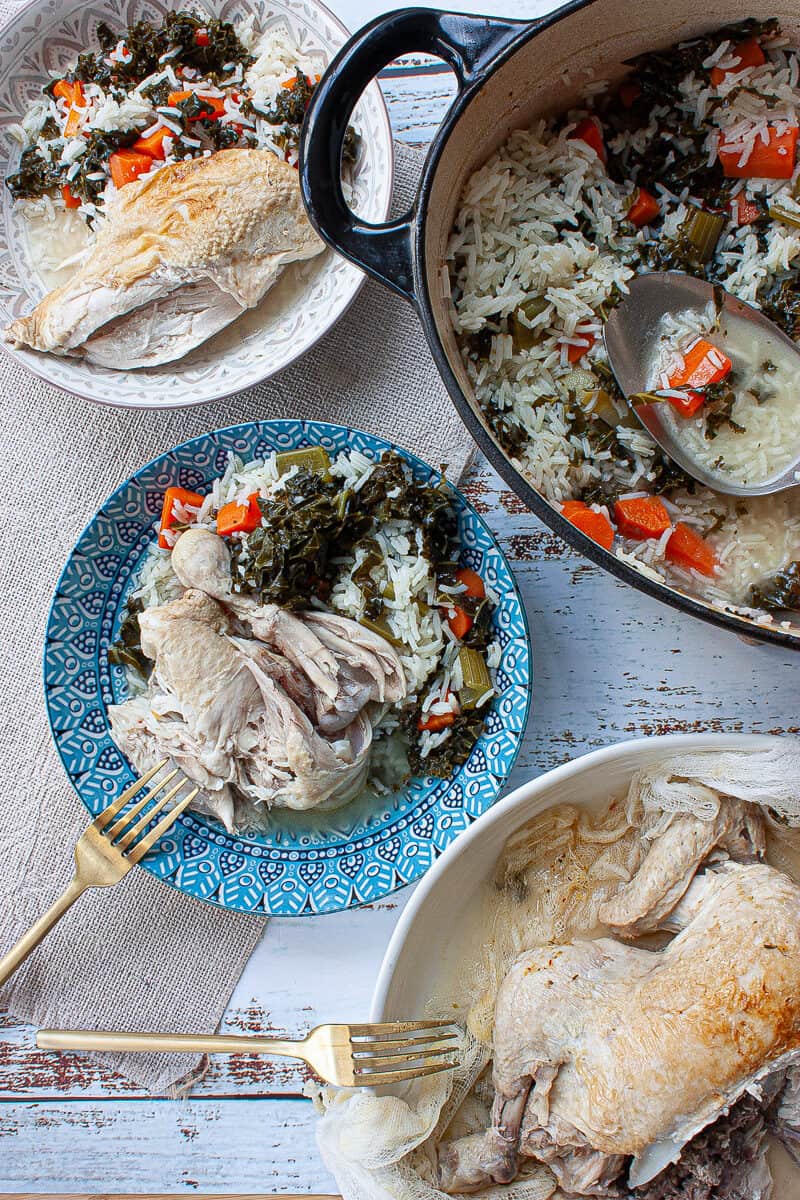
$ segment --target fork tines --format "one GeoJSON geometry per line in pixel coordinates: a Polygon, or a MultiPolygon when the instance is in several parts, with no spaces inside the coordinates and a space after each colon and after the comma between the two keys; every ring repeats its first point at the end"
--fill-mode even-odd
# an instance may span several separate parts
{"type": "Polygon", "coordinates": [[[398,1022],[350,1027],[350,1044],[355,1086],[380,1086],[454,1069],[458,1066],[458,1046],[460,1035],[453,1025],[438,1020],[412,1022],[398,1022]]]}
{"type": "Polygon", "coordinates": [[[171,769],[126,810],[125,806],[170,763],[168,759],[163,759],[130,786],[110,805],[98,815],[94,822],[94,827],[131,861],[138,862],[168,829],[200,791],[196,785],[180,799],[175,799],[188,780],[175,768],[171,769]],[[149,825],[173,801],[175,801],[158,823],[150,830],[149,825]],[[163,791],[177,775],[179,781],[167,791],[163,791]]]}

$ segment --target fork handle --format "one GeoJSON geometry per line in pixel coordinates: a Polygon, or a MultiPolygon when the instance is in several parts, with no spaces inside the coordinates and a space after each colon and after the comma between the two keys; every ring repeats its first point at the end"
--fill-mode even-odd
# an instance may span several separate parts
{"type": "Polygon", "coordinates": [[[166,1034],[143,1032],[122,1033],[103,1031],[41,1029],[37,1035],[37,1046],[46,1049],[104,1051],[114,1052],[215,1053],[250,1052],[305,1059],[305,1042],[250,1036],[220,1035],[166,1034]]]}
{"type": "Polygon", "coordinates": [[[47,912],[23,935],[12,949],[0,959],[0,986],[4,983],[28,957],[65,913],[88,887],[75,876],[63,894],[58,898],[47,912]]]}

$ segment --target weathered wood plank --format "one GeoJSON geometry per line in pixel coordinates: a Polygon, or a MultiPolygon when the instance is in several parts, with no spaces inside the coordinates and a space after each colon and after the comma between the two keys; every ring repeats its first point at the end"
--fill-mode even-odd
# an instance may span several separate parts
{"type": "Polygon", "coordinates": [[[305,1100],[270,1102],[192,1100],[180,1101],[134,1100],[124,1103],[69,1102],[0,1104],[0,1192],[190,1192],[235,1189],[246,1192],[298,1192],[336,1193],[336,1185],[319,1158],[313,1132],[315,1116],[312,1104],[305,1100]]]}
{"type": "MultiPolygon", "coordinates": [[[[274,921],[233,995],[220,1032],[289,1036],[303,1035],[318,1022],[366,1019],[375,976],[398,914],[409,896],[408,891],[352,913],[333,914],[324,918],[274,921]],[[252,971],[260,984],[255,992],[247,980],[252,971]],[[306,935],[298,939],[298,927],[305,926],[306,935]]],[[[0,1017],[0,1100],[93,1099],[143,1099],[147,1094],[102,1064],[102,1056],[38,1050],[34,1028],[0,1017]]],[[[309,1073],[301,1063],[246,1054],[212,1056],[207,1076],[193,1089],[193,1097],[300,1095],[309,1073]]]]}

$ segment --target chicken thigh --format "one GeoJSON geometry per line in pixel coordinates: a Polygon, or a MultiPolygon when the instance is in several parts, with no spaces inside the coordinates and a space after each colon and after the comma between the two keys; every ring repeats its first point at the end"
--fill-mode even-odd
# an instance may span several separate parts
{"type": "Polygon", "coordinates": [[[699,866],[712,855],[728,855],[738,861],[762,859],[765,849],[764,818],[758,805],[736,800],[730,800],[721,805],[713,820],[704,820],[690,813],[676,815],[667,828],[653,843],[641,867],[630,882],[621,886],[614,895],[600,907],[599,916],[601,921],[623,938],[636,937],[664,926],[670,914],[689,887],[699,866]]]}
{"type": "Polygon", "coordinates": [[[167,755],[203,788],[199,803],[231,828],[237,823],[235,801],[237,794],[257,803],[298,809],[343,804],[363,788],[368,768],[373,726],[363,714],[356,717],[331,741],[319,732],[283,685],[295,686],[301,699],[301,689],[291,667],[265,647],[236,636],[226,610],[208,594],[190,588],[179,600],[145,610],[139,617],[143,653],[155,661],[148,694],[109,709],[114,740],[141,770],[167,755]]]}

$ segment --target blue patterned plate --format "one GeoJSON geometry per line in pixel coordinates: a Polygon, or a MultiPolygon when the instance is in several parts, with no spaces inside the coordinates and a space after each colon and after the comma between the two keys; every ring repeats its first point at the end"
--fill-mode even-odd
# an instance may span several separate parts
{"type": "MultiPolygon", "coordinates": [[[[494,802],[516,759],[527,718],[531,692],[531,653],[524,609],[507,562],[485,523],[455,489],[462,544],[462,562],[478,571],[500,597],[493,621],[503,652],[486,729],[465,764],[449,780],[414,779],[401,793],[352,803],[335,812],[317,815],[277,810],[266,834],[237,838],[209,819],[188,811],[142,864],[155,876],[193,897],[236,911],[292,916],[330,912],[374,901],[420,877],[451,841],[494,802]]],[[[164,489],[173,484],[199,490],[224,471],[229,450],[247,460],[276,451],[322,444],[332,455],[356,449],[374,460],[392,446],[377,437],[331,424],[283,420],[244,424],[193,439],[148,464],[109,498],[81,536],[62,573],[50,611],[44,660],[45,695],[52,734],[69,778],[89,812],[96,815],[135,775],[111,740],[106,707],[128,697],[124,670],[108,664],[107,651],[117,634],[127,594],[156,532],[164,489]]],[[[419,480],[438,480],[438,474],[414,456],[400,450],[419,480]]]]}

